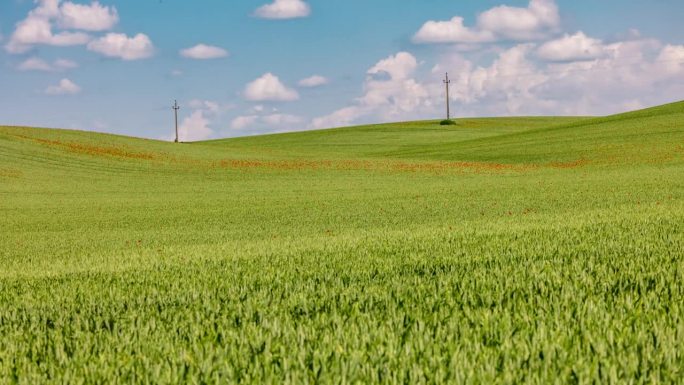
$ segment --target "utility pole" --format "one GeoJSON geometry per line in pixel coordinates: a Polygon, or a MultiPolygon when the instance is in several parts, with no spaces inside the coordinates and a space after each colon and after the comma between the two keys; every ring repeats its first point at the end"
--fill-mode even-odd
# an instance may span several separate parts
{"type": "Polygon", "coordinates": [[[446,86],[446,106],[447,116],[447,120],[450,120],[450,106],[449,91],[450,81],[448,77],[448,73],[446,73],[445,80],[443,81],[446,86]]]}
{"type": "Polygon", "coordinates": [[[179,142],[178,131],[178,111],[180,108],[177,103],[177,99],[174,103],[174,106],[171,108],[174,110],[175,120],[175,143],[177,143],[179,142]]]}

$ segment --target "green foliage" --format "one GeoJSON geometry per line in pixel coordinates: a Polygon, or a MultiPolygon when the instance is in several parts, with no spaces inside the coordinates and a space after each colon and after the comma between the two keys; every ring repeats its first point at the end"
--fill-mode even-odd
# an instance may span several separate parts
{"type": "Polygon", "coordinates": [[[672,383],[681,381],[684,365],[684,306],[684,103],[607,118],[535,118],[458,120],[459,130],[426,121],[234,139],[181,145],[87,132],[0,127],[0,383],[456,383],[672,383]]]}
{"type": "Polygon", "coordinates": [[[450,119],[446,120],[442,120],[440,123],[441,126],[455,125],[458,124],[454,121],[450,119]]]}

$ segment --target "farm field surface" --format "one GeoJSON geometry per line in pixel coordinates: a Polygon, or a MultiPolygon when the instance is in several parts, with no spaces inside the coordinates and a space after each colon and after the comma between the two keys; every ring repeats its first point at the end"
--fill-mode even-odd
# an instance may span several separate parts
{"type": "Polygon", "coordinates": [[[180,144],[87,132],[0,126],[0,384],[81,383],[538,383],[677,383],[684,374],[684,102],[609,117],[460,119],[455,126],[441,126],[435,121],[388,124],[180,144]]]}

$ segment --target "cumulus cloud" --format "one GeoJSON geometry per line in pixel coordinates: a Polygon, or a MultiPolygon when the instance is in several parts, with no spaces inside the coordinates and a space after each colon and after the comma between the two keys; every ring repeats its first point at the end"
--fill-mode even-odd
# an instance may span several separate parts
{"type": "MultiPolygon", "coordinates": [[[[449,72],[452,81],[451,86],[452,113],[457,116],[544,115],[603,115],[680,99],[684,91],[684,45],[666,45],[652,39],[633,38],[608,44],[576,33],[583,43],[571,41],[571,45],[590,48],[568,49],[568,53],[553,55],[554,50],[540,51],[547,59],[539,61],[540,50],[545,44],[529,43],[519,44],[498,52],[491,63],[483,64],[464,52],[452,51],[439,57],[429,73],[420,72],[417,58],[405,52],[383,59],[367,71],[363,94],[344,107],[324,116],[312,119],[311,128],[323,128],[375,122],[436,118],[443,115],[444,88],[442,82],[444,72],[449,72]],[[594,59],[587,60],[589,53],[594,59]]],[[[565,37],[557,40],[564,43],[565,37]]]]}
{"type": "Polygon", "coordinates": [[[145,59],[151,57],[154,52],[154,47],[151,41],[147,35],[140,33],[133,37],[129,37],[124,34],[114,33],[110,33],[98,39],[92,41],[86,46],[89,50],[96,52],[108,57],[117,58],[127,61],[145,59]]]}
{"type": "Polygon", "coordinates": [[[283,126],[297,124],[301,123],[303,121],[301,117],[295,115],[285,114],[273,114],[267,115],[262,117],[263,122],[270,126],[278,127],[283,126]]]}
{"type": "Polygon", "coordinates": [[[429,21],[425,23],[415,35],[413,39],[415,43],[477,43],[490,42],[495,40],[495,36],[492,32],[483,30],[472,29],[464,26],[462,17],[457,16],[448,21],[429,21]]]}
{"type": "MultiPolygon", "coordinates": [[[[187,103],[187,107],[191,110],[190,115],[184,118],[179,126],[179,137],[180,141],[188,142],[206,140],[214,136],[214,131],[211,126],[216,119],[226,108],[217,102],[209,100],[192,99],[187,103]]],[[[173,138],[167,137],[163,138],[172,140],[173,138]]]]}
{"type": "Polygon", "coordinates": [[[491,9],[479,15],[478,20],[478,27],[483,30],[492,32],[501,39],[520,40],[534,40],[548,36],[548,33],[557,31],[560,26],[560,21],[559,10],[554,0],[531,0],[527,8],[512,7],[503,5],[491,9]]]}
{"type": "Polygon", "coordinates": [[[36,45],[67,46],[81,45],[85,44],[90,40],[90,36],[84,33],[78,32],[67,32],[53,33],[51,24],[49,20],[41,17],[31,17],[19,22],[5,47],[6,51],[13,54],[17,54],[24,53],[30,50],[36,45]]]}
{"type": "Polygon", "coordinates": [[[77,94],[81,92],[81,88],[76,84],[70,80],[66,78],[60,80],[59,84],[50,86],[46,88],[45,93],[49,95],[70,95],[77,94]]]}
{"type": "Polygon", "coordinates": [[[478,15],[476,25],[472,27],[465,26],[463,17],[457,16],[448,21],[427,21],[414,36],[413,41],[421,44],[444,43],[483,43],[507,40],[524,41],[541,39],[559,30],[560,24],[559,10],[554,0],[530,0],[527,8],[504,6],[495,7],[478,15]]]}
{"type": "Polygon", "coordinates": [[[60,4],[61,0],[37,0],[38,5],[30,11],[26,18],[17,23],[14,31],[5,47],[6,51],[13,54],[25,53],[37,45],[66,46],[83,45],[88,43],[91,38],[87,33],[72,30],[91,31],[102,31],[111,29],[119,20],[116,8],[112,6],[102,6],[97,0],[89,5],[75,4],[69,1],[60,4]],[[57,32],[52,31],[54,24],[63,31],[57,32]]]}
{"type": "Polygon", "coordinates": [[[254,130],[259,132],[263,131],[276,132],[286,130],[293,130],[304,121],[301,117],[295,115],[275,113],[276,114],[264,115],[249,115],[239,116],[233,119],[230,124],[230,128],[234,130],[254,130]]]}
{"type": "Polygon", "coordinates": [[[659,64],[658,69],[665,75],[676,75],[684,73],[684,46],[678,45],[666,45],[659,54],[656,61],[659,64]]]}
{"type": "MultiPolygon", "coordinates": [[[[659,42],[647,39],[638,39],[602,45],[602,55],[590,61],[580,56],[573,61],[537,62],[538,48],[533,44],[522,44],[501,52],[489,66],[478,66],[461,55],[453,55],[443,60],[435,69],[431,82],[438,82],[443,70],[449,68],[454,75],[451,97],[454,102],[454,110],[474,115],[555,115],[560,114],[575,115],[608,114],[646,105],[659,104],[679,98],[684,89],[684,46],[663,46],[659,42]]],[[[433,98],[443,97],[434,89],[433,98]]]]}
{"type": "Polygon", "coordinates": [[[347,125],[351,124],[361,118],[368,117],[384,121],[396,120],[415,116],[418,111],[432,106],[432,101],[426,88],[413,77],[418,65],[417,59],[411,54],[407,52],[401,52],[380,61],[368,70],[364,86],[365,93],[355,101],[353,105],[342,108],[326,116],[315,118],[310,125],[314,128],[324,128],[347,125]]]}
{"type": "Polygon", "coordinates": [[[271,73],[266,73],[261,77],[248,84],[245,89],[244,94],[245,98],[250,101],[292,101],[300,99],[298,93],[294,90],[288,88],[281,82],[279,78],[271,73]]]}
{"type": "Polygon", "coordinates": [[[204,110],[212,114],[219,114],[221,111],[221,107],[219,103],[214,101],[206,100],[192,99],[188,104],[189,107],[196,110],[204,110]]]}
{"type": "Polygon", "coordinates": [[[301,87],[310,88],[319,87],[328,84],[328,79],[322,76],[318,75],[313,75],[313,76],[303,79],[302,79],[297,83],[301,87]]]}
{"type": "Polygon", "coordinates": [[[210,127],[210,122],[204,110],[196,110],[191,113],[191,115],[185,118],[179,126],[179,140],[187,142],[205,140],[209,138],[213,135],[213,131],[210,127]]]}
{"type": "Polygon", "coordinates": [[[606,48],[600,40],[589,37],[580,31],[573,35],[566,35],[558,39],[547,42],[540,46],[537,50],[537,55],[542,59],[550,61],[571,61],[592,60],[603,56],[606,52],[606,48]]]}
{"type": "Polygon", "coordinates": [[[181,56],[186,58],[202,60],[211,59],[223,58],[228,56],[228,52],[224,49],[219,47],[202,44],[199,44],[194,46],[180,51],[181,56]]]}
{"type": "Polygon", "coordinates": [[[76,29],[90,31],[104,31],[109,30],[115,26],[119,20],[118,12],[114,6],[102,6],[99,2],[95,1],[89,5],[79,4],[75,4],[71,2],[66,2],[60,6],[60,13],[58,17],[58,26],[64,29],[76,29]]]}
{"type": "Polygon", "coordinates": [[[18,65],[17,68],[22,71],[37,71],[54,72],[77,68],[78,64],[72,61],[64,59],[58,59],[51,63],[44,60],[36,57],[32,57],[27,59],[18,65]]]}
{"type": "Polygon", "coordinates": [[[310,6],[303,0],[274,0],[274,2],[269,4],[264,5],[256,9],[254,13],[256,17],[267,19],[286,19],[301,18],[309,16],[311,12],[310,6]]]}
{"type": "Polygon", "coordinates": [[[233,119],[230,125],[231,128],[235,130],[241,130],[249,127],[255,125],[259,118],[259,116],[253,115],[246,116],[239,116],[233,119]]]}

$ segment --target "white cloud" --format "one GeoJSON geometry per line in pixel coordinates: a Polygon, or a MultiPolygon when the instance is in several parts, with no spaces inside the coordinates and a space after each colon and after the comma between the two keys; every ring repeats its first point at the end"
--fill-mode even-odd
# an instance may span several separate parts
{"type": "Polygon", "coordinates": [[[457,16],[448,21],[427,21],[414,36],[414,42],[423,44],[438,43],[482,43],[506,40],[525,41],[541,39],[552,33],[557,32],[560,26],[560,18],[557,5],[554,0],[531,0],[527,8],[500,6],[490,9],[478,15],[475,27],[465,27],[463,17],[457,16]]]}
{"type": "Polygon", "coordinates": [[[36,0],[37,6],[30,11],[26,18],[17,23],[14,31],[5,47],[6,51],[13,54],[25,53],[37,45],[66,46],[83,45],[88,43],[91,38],[88,34],[72,30],[102,31],[111,29],[119,20],[116,8],[112,6],[102,6],[97,0],[89,5],[76,4],[69,1],[60,4],[61,0],[36,0]],[[54,23],[63,31],[56,33],[52,31],[54,23]]]}
{"type": "Polygon", "coordinates": [[[52,72],[61,71],[78,67],[78,64],[72,61],[64,59],[60,59],[56,60],[52,63],[49,63],[42,59],[36,57],[32,57],[27,59],[18,65],[17,69],[24,71],[39,71],[52,72]]]}
{"type": "Polygon", "coordinates": [[[179,127],[179,140],[188,142],[205,140],[209,138],[213,135],[213,131],[209,126],[210,122],[203,110],[195,110],[189,116],[184,119],[179,127]]]}
{"type": "MultiPolygon", "coordinates": [[[[186,142],[193,141],[197,141],[209,139],[213,137],[215,133],[211,126],[221,115],[225,111],[233,108],[233,106],[227,104],[223,105],[215,101],[209,100],[194,99],[187,102],[187,107],[191,110],[190,115],[183,119],[179,127],[179,139],[186,142]]],[[[166,140],[173,140],[173,137],[162,137],[166,140]]]]}
{"type": "Polygon", "coordinates": [[[415,35],[413,39],[415,43],[477,43],[490,42],[495,40],[494,34],[489,31],[484,31],[472,29],[464,26],[462,17],[457,16],[448,21],[429,21],[425,23],[415,35]]]}
{"type": "Polygon", "coordinates": [[[233,119],[230,124],[230,128],[234,130],[244,130],[246,129],[262,131],[266,130],[271,132],[275,131],[292,130],[297,128],[297,126],[303,122],[302,118],[298,116],[289,114],[281,114],[277,113],[273,114],[260,116],[261,115],[249,115],[239,116],[233,119]]]}
{"type": "Polygon", "coordinates": [[[419,115],[423,110],[432,108],[432,101],[426,87],[413,77],[418,66],[418,62],[412,54],[405,52],[401,52],[382,60],[368,70],[364,86],[365,94],[357,99],[353,105],[340,109],[328,115],[314,119],[311,126],[315,128],[326,128],[330,127],[348,125],[364,117],[384,121],[398,120],[419,115]]]}
{"type": "Polygon", "coordinates": [[[270,19],[289,19],[306,17],[310,15],[311,11],[310,7],[304,0],[274,0],[274,2],[260,7],[254,12],[254,15],[261,18],[270,19]]]}
{"type": "Polygon", "coordinates": [[[523,8],[504,6],[499,6],[491,9],[479,15],[478,20],[478,27],[483,30],[492,32],[501,39],[520,40],[534,40],[548,36],[548,32],[555,32],[560,26],[560,19],[558,7],[554,0],[531,0],[527,8],[523,8]]]}
{"type": "Polygon", "coordinates": [[[10,53],[15,54],[23,53],[29,51],[35,45],[70,46],[86,44],[90,39],[89,35],[79,32],[67,32],[53,33],[51,24],[48,19],[41,17],[34,15],[32,11],[28,18],[17,23],[16,27],[8,42],[5,46],[5,50],[10,53]]]}
{"type": "Polygon", "coordinates": [[[662,73],[675,75],[684,73],[684,46],[666,45],[659,54],[657,58],[658,68],[662,73]]]}
{"type": "Polygon", "coordinates": [[[328,115],[312,119],[311,128],[318,129],[337,127],[348,126],[352,125],[359,118],[370,113],[370,109],[359,106],[349,106],[337,110],[328,115]]]}
{"type": "MultiPolygon", "coordinates": [[[[418,59],[407,53],[401,53],[380,61],[367,72],[363,94],[346,106],[328,115],[313,119],[310,128],[324,128],[364,123],[443,117],[444,89],[442,82],[444,72],[448,71],[452,81],[451,86],[452,113],[456,116],[547,115],[603,115],[680,99],[684,91],[684,45],[664,45],[655,40],[632,38],[606,45],[595,39],[587,38],[591,43],[600,44],[602,54],[589,61],[582,55],[586,50],[569,50],[573,57],[568,56],[562,61],[538,61],[539,45],[535,43],[520,44],[505,50],[491,49],[498,54],[492,62],[485,65],[471,59],[480,55],[453,51],[439,58],[428,75],[419,71],[418,59]]],[[[598,50],[591,48],[588,53],[597,54],[598,50]]]]}
{"type": "Polygon", "coordinates": [[[181,56],[188,58],[201,60],[206,59],[214,59],[227,57],[229,52],[222,48],[203,44],[199,44],[197,45],[180,51],[181,56]]]}
{"type": "Polygon", "coordinates": [[[197,110],[204,110],[212,114],[217,114],[221,112],[221,107],[218,102],[207,100],[192,99],[188,104],[190,108],[197,110]]]}
{"type": "Polygon", "coordinates": [[[231,128],[235,130],[241,130],[249,127],[254,125],[258,121],[259,117],[255,115],[250,115],[246,116],[239,116],[233,119],[230,125],[231,128]]]}
{"type": "Polygon", "coordinates": [[[109,30],[115,26],[119,20],[118,12],[114,6],[102,6],[99,2],[95,1],[89,5],[77,4],[70,2],[66,2],[60,6],[60,14],[58,18],[58,25],[64,29],[76,29],[90,31],[102,31],[109,30]]]}
{"type": "Polygon", "coordinates": [[[413,74],[418,65],[416,58],[408,52],[400,52],[395,55],[382,60],[377,63],[366,72],[369,75],[387,74],[392,79],[405,79],[413,74]]]}
{"type": "Polygon", "coordinates": [[[75,62],[70,60],[64,59],[57,59],[53,64],[54,67],[61,70],[77,68],[79,64],[75,62]]]}
{"type": "Polygon", "coordinates": [[[550,61],[572,61],[591,60],[599,58],[605,55],[606,49],[600,40],[588,37],[581,31],[573,35],[566,35],[558,39],[547,42],[540,46],[537,50],[537,55],[542,59],[550,61]]]}
{"type": "Polygon", "coordinates": [[[101,54],[108,57],[119,58],[123,60],[137,60],[151,57],[154,53],[154,46],[147,35],[140,33],[133,37],[129,37],[124,34],[114,33],[109,33],[106,35],[96,40],[91,41],[87,47],[90,50],[101,54]]]}
{"type": "Polygon", "coordinates": [[[45,91],[46,94],[51,95],[70,95],[77,94],[81,92],[81,88],[70,80],[66,78],[61,79],[58,85],[49,86],[45,91]]]}
{"type": "Polygon", "coordinates": [[[288,88],[281,82],[279,78],[271,73],[266,73],[261,77],[248,84],[245,89],[244,94],[245,98],[250,101],[292,101],[300,99],[298,93],[294,90],[288,88]]]}
{"type": "Polygon", "coordinates": [[[273,114],[267,115],[262,117],[263,122],[271,126],[277,126],[290,125],[297,124],[302,122],[302,118],[298,116],[287,114],[273,114]]]}
{"type": "MultiPolygon", "coordinates": [[[[653,105],[679,99],[684,90],[684,46],[662,46],[658,41],[639,39],[603,45],[603,55],[590,61],[579,58],[575,61],[541,63],[534,60],[538,51],[535,45],[523,44],[501,52],[490,66],[477,66],[460,55],[454,55],[443,60],[435,68],[436,72],[430,82],[436,84],[446,68],[451,70],[453,107],[457,114],[484,115],[578,115],[607,114],[626,110],[636,106],[653,105]]],[[[437,100],[444,96],[434,89],[432,97],[437,100]]]]}
{"type": "Polygon", "coordinates": [[[322,76],[318,75],[313,75],[313,76],[300,80],[298,83],[299,86],[302,87],[310,88],[317,87],[328,84],[328,79],[322,76]]]}
{"type": "Polygon", "coordinates": [[[33,57],[35,58],[30,58],[26,60],[19,64],[18,69],[22,71],[47,71],[45,72],[53,71],[52,65],[48,63],[41,59],[33,57]]]}
{"type": "Polygon", "coordinates": [[[503,102],[504,107],[497,103],[499,109],[508,114],[518,114],[534,96],[535,88],[547,81],[550,77],[537,69],[535,65],[528,57],[529,53],[534,49],[534,45],[528,44],[522,44],[514,47],[500,53],[497,59],[488,67],[476,67],[472,65],[463,66],[470,71],[457,73],[458,77],[452,80],[452,98],[463,103],[472,103],[493,98],[503,102]]]}

